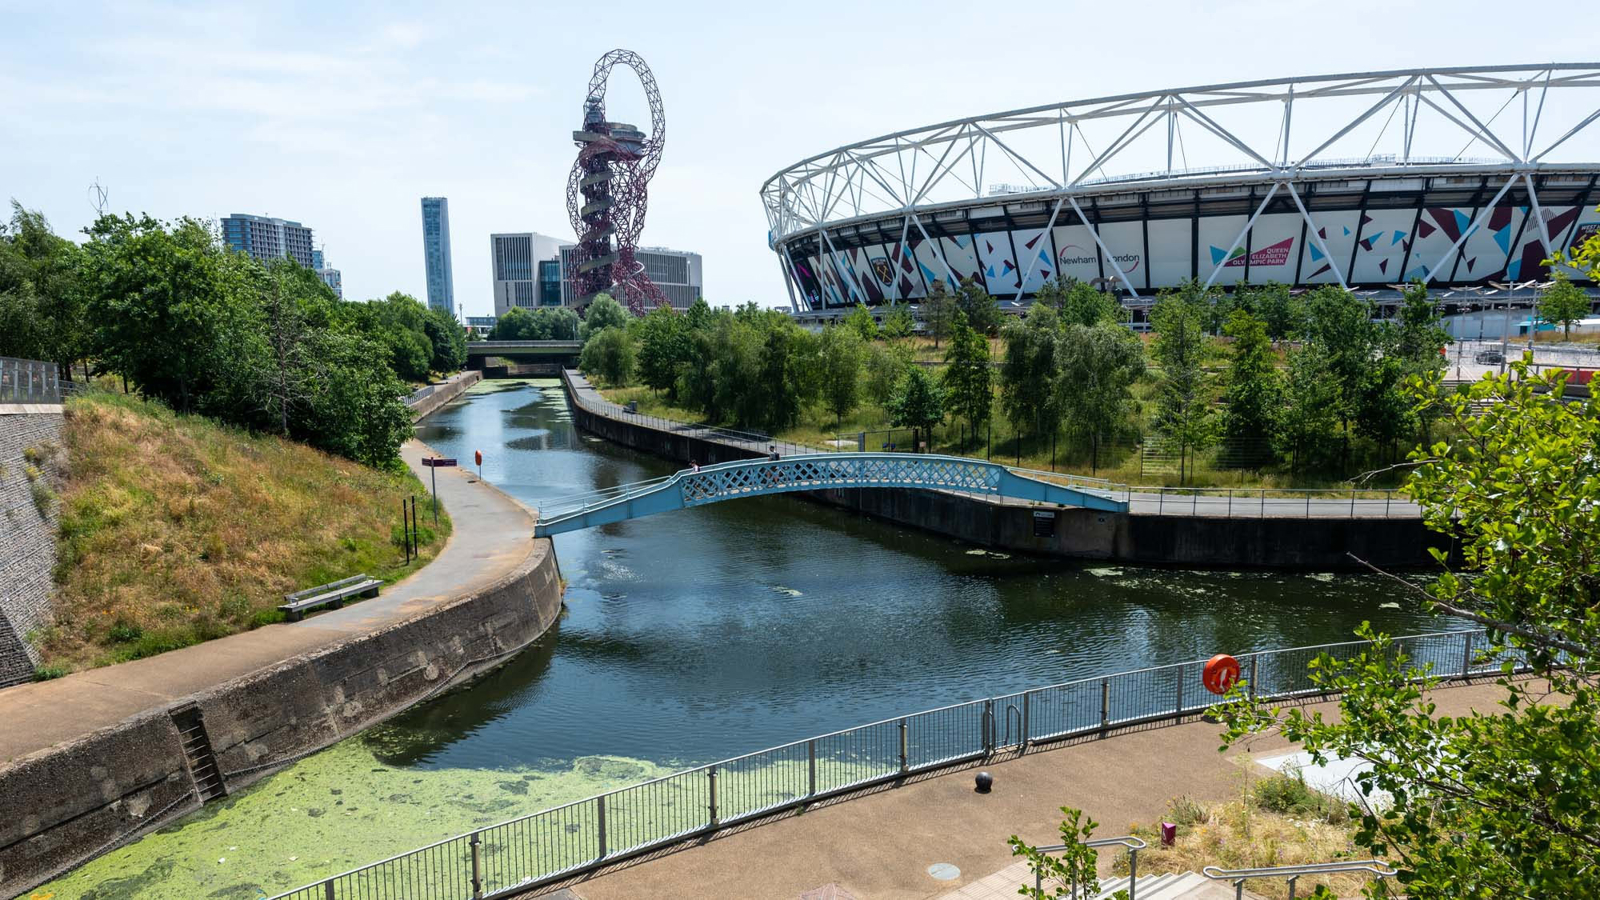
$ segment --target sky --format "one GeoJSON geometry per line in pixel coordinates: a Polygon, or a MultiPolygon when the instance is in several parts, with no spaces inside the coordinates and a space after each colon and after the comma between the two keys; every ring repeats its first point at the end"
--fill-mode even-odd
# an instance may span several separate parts
{"type": "MultiPolygon", "coordinates": [[[[878,3],[456,3],[0,2],[0,196],[44,212],[58,233],[75,237],[95,216],[88,187],[97,180],[109,190],[109,210],[214,219],[235,212],[279,216],[311,226],[351,300],[397,291],[425,297],[420,197],[449,197],[456,300],[470,316],[492,312],[489,234],[530,230],[571,240],[564,193],[587,83],[596,58],[616,47],[632,49],[648,60],[666,110],[666,142],[640,244],[697,251],[704,256],[706,298],[714,304],[788,305],[758,192],[764,180],[803,157],[880,134],[966,116],[1075,99],[1195,84],[1408,67],[1587,61],[1597,58],[1592,29],[1486,2],[1218,0],[1211,3],[878,3]]],[[[643,95],[631,72],[616,71],[607,92],[608,118],[649,127],[643,95]]]]}

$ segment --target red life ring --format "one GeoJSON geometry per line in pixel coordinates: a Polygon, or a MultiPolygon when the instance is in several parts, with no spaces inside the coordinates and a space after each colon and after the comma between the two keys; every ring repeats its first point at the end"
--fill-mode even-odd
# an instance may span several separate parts
{"type": "Polygon", "coordinates": [[[1219,654],[1211,658],[1205,665],[1202,680],[1206,690],[1219,695],[1225,694],[1239,680],[1240,666],[1238,660],[1227,654],[1219,654]]]}

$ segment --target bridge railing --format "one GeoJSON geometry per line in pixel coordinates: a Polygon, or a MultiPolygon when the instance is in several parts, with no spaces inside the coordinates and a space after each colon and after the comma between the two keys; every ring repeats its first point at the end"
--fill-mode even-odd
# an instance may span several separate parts
{"type": "MultiPolygon", "coordinates": [[[[483,828],[285,892],[270,900],[348,900],[383,897],[429,900],[492,897],[540,885],[728,826],[919,773],[1008,753],[1023,753],[1034,746],[1201,714],[1219,699],[1203,688],[1204,661],[1198,660],[1049,685],[882,720],[715,762],[483,828]]],[[[1480,652],[1488,646],[1483,631],[1452,631],[1395,638],[1389,649],[1391,662],[1403,653],[1407,672],[1449,680],[1500,673],[1503,661],[1521,667],[1520,659],[1480,652]]],[[[1352,660],[1371,645],[1358,641],[1239,654],[1248,693],[1265,700],[1320,699],[1324,696],[1310,678],[1308,665],[1320,655],[1352,660]]]]}

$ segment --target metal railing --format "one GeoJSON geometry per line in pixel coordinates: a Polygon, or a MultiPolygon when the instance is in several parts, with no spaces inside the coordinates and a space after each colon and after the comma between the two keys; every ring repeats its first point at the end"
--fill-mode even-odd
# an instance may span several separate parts
{"type": "MultiPolygon", "coordinates": [[[[1108,733],[1115,729],[1199,715],[1218,699],[1202,686],[1203,659],[1062,683],[886,719],[694,768],[477,830],[291,890],[270,900],[457,900],[498,896],[540,885],[718,829],[904,777],[1058,741],[1108,733]]],[[[1342,643],[1240,654],[1238,658],[1251,695],[1263,699],[1295,699],[1322,694],[1309,678],[1308,663],[1321,654],[1349,660],[1370,645],[1363,640],[1342,643]]],[[[1449,679],[1500,673],[1502,656],[1474,653],[1484,640],[1482,631],[1454,631],[1395,638],[1391,650],[1407,657],[1407,671],[1449,679]]]]}
{"type": "MultiPolygon", "coordinates": [[[[1121,846],[1128,850],[1129,863],[1128,900],[1137,900],[1137,881],[1138,877],[1137,858],[1138,852],[1149,847],[1144,840],[1133,836],[1110,837],[1079,842],[1081,846],[1096,848],[1111,846],[1121,846]]],[[[1045,853],[1065,851],[1070,845],[1060,843],[1059,845],[1041,846],[1035,849],[1045,853]]],[[[1035,890],[1043,896],[1043,875],[1035,870],[1035,890]]],[[[1075,879],[1069,885],[1070,899],[1079,900],[1078,884],[1075,879]]]]}
{"type": "Polygon", "coordinates": [[[1262,879],[1267,878],[1288,879],[1288,900],[1295,900],[1297,879],[1308,875],[1362,872],[1376,875],[1379,880],[1396,875],[1396,870],[1380,860],[1368,859],[1259,868],[1230,870],[1212,866],[1203,867],[1202,874],[1207,878],[1218,881],[1232,881],[1235,887],[1235,896],[1242,900],[1245,880],[1253,878],[1262,879]]]}
{"type": "Polygon", "coordinates": [[[52,362],[4,357],[0,357],[0,402],[31,404],[58,404],[62,401],[63,393],[72,389],[72,382],[61,382],[58,365],[52,362]]]}

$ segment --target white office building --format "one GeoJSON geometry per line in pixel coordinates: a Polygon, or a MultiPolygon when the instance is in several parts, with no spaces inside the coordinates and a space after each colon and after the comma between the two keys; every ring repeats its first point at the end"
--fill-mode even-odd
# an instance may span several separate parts
{"type": "Polygon", "coordinates": [[[564,248],[573,246],[572,242],[530,232],[494,234],[490,236],[495,316],[502,316],[513,307],[531,309],[541,306],[561,306],[563,301],[563,288],[558,260],[564,248]]]}
{"type": "MultiPolygon", "coordinates": [[[[644,265],[646,274],[663,292],[674,309],[685,310],[703,295],[703,268],[701,254],[662,247],[641,247],[636,250],[636,259],[644,265]]],[[[572,277],[573,271],[571,261],[576,248],[570,245],[561,249],[561,302],[565,305],[577,307],[581,301],[572,277]]]]}

